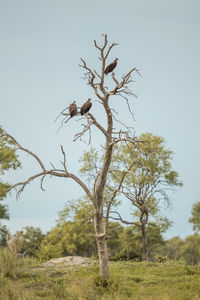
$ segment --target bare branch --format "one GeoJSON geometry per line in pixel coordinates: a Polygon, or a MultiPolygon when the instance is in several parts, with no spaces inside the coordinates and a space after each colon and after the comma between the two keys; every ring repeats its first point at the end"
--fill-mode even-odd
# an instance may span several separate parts
{"type": "Polygon", "coordinates": [[[20,187],[19,191],[17,192],[16,197],[19,198],[19,196],[26,186],[28,184],[35,179],[39,177],[43,177],[41,179],[41,189],[44,190],[43,186],[43,182],[47,174],[54,176],[59,177],[71,178],[79,184],[86,193],[91,200],[93,201],[93,196],[90,192],[85,184],[75,175],[67,172],[66,163],[66,156],[63,148],[61,145],[61,150],[63,154],[64,158],[63,164],[64,168],[64,170],[56,169],[52,164],[53,168],[52,170],[46,170],[43,163],[42,162],[37,155],[36,155],[31,151],[21,146],[14,137],[10,135],[4,131],[4,134],[1,136],[5,136],[11,139],[17,145],[19,149],[29,154],[34,157],[36,161],[40,164],[42,170],[43,171],[30,177],[26,180],[22,182],[17,183],[10,187],[7,191],[8,192],[17,187],[20,187]]]}
{"type": "Polygon", "coordinates": [[[56,122],[59,117],[63,114],[65,113],[63,112],[69,108],[69,105],[67,108],[63,109],[63,111],[59,113],[59,114],[54,121],[54,124],[56,122]]]}
{"type": "Polygon", "coordinates": [[[42,173],[39,173],[28,178],[26,181],[17,183],[7,189],[7,192],[11,191],[13,189],[19,186],[21,186],[19,190],[16,194],[16,198],[19,199],[20,194],[22,193],[27,184],[28,184],[35,179],[45,174],[45,172],[40,172],[42,173]]]}
{"type": "Polygon", "coordinates": [[[118,43],[112,43],[112,44],[109,48],[105,56],[105,60],[106,60],[110,52],[113,47],[119,45],[118,43]]]}
{"type": "Polygon", "coordinates": [[[122,176],[117,189],[114,190],[110,199],[107,207],[106,218],[105,223],[106,221],[105,228],[105,232],[107,232],[108,222],[110,211],[111,206],[116,196],[116,195],[120,190],[122,186],[124,180],[126,176],[132,168],[135,163],[136,162],[133,162],[126,171],[123,172],[122,176]]]}
{"type": "Polygon", "coordinates": [[[93,123],[93,125],[94,123],[96,127],[99,128],[102,133],[107,137],[107,133],[105,129],[97,122],[94,116],[90,113],[88,113],[89,117],[92,119],[93,123]]]}
{"type": "Polygon", "coordinates": [[[123,131],[121,130],[117,132],[113,131],[113,134],[121,134],[122,132],[125,133],[126,132],[126,135],[131,134],[134,132],[134,128],[126,125],[126,124],[122,122],[115,117],[115,115],[113,115],[114,120],[119,123],[128,130],[126,131],[123,131]]]}
{"type": "Polygon", "coordinates": [[[132,96],[136,96],[135,94],[131,92],[128,88],[128,84],[132,82],[134,82],[131,78],[131,76],[134,71],[138,73],[138,71],[135,67],[131,69],[127,74],[122,76],[122,78],[121,82],[118,81],[115,76],[114,72],[112,72],[112,78],[116,85],[109,93],[111,95],[121,94],[122,95],[124,94],[132,96]]]}
{"type": "Polygon", "coordinates": [[[63,166],[66,174],[68,174],[66,164],[66,155],[62,145],[61,146],[60,145],[61,149],[64,159],[62,163],[63,166]]]}
{"type": "Polygon", "coordinates": [[[75,175],[71,173],[68,173],[68,177],[72,179],[80,185],[90,199],[94,204],[94,198],[92,194],[90,192],[86,185],[75,175]]]}
{"type": "Polygon", "coordinates": [[[135,118],[133,113],[130,107],[130,105],[128,99],[128,98],[121,94],[120,95],[121,97],[125,99],[128,107],[129,112],[131,115],[134,121],[135,121],[135,118]]]}
{"type": "Polygon", "coordinates": [[[36,159],[40,166],[43,172],[46,172],[46,167],[45,169],[44,165],[37,155],[31,151],[21,146],[15,138],[7,133],[7,132],[4,131],[5,136],[11,139],[11,140],[19,147],[17,148],[27,153],[36,159]]]}
{"type": "MultiPolygon", "coordinates": [[[[61,124],[57,130],[56,133],[58,133],[62,127],[63,127],[64,123],[68,122],[71,117],[68,118],[64,117],[61,123],[61,124]]],[[[66,115],[68,115],[67,113],[66,115]]],[[[63,113],[62,112],[62,114],[63,114],[63,113]]]]}
{"type": "Polygon", "coordinates": [[[94,73],[99,77],[100,80],[101,78],[101,77],[94,69],[94,73]]]}
{"type": "Polygon", "coordinates": [[[104,85],[104,79],[105,63],[107,58],[111,50],[114,46],[118,45],[117,43],[113,43],[108,49],[105,55],[104,56],[104,51],[106,47],[108,42],[107,37],[106,33],[104,36],[104,43],[103,47],[98,46],[95,39],[94,44],[95,46],[100,52],[101,57],[99,57],[102,63],[101,69],[100,84],[100,89],[104,96],[106,96],[107,93],[105,88],[104,85]]]}
{"type": "Polygon", "coordinates": [[[87,77],[88,83],[94,90],[96,95],[99,99],[103,101],[103,97],[99,94],[97,86],[101,84],[99,83],[95,83],[94,80],[96,77],[95,78],[95,74],[94,72],[96,71],[93,72],[91,68],[88,67],[85,61],[81,58],[80,58],[83,63],[82,65],[78,65],[81,67],[86,70],[87,70],[87,74],[86,72],[85,75],[86,79],[87,77]]]}
{"type": "Polygon", "coordinates": [[[117,218],[110,216],[108,217],[111,219],[120,221],[125,224],[128,225],[135,225],[139,227],[141,226],[136,222],[127,221],[122,218],[119,212],[115,211],[110,211],[110,213],[112,213],[117,214],[118,218],[117,218]]]}
{"type": "Polygon", "coordinates": [[[105,136],[106,137],[107,137],[107,133],[105,129],[99,124],[94,116],[89,112],[86,114],[85,113],[86,122],[87,120],[87,125],[83,124],[82,123],[83,128],[84,129],[80,132],[76,134],[75,133],[74,140],[75,141],[79,139],[81,140],[81,138],[88,130],[90,133],[89,140],[88,144],[90,144],[91,140],[91,126],[94,124],[105,136]],[[91,122],[90,120],[91,118],[91,122]]]}
{"type": "Polygon", "coordinates": [[[119,81],[116,79],[115,74],[113,71],[111,75],[114,82],[115,82],[117,87],[120,85],[119,81]]]}
{"type": "Polygon", "coordinates": [[[107,38],[107,34],[102,34],[102,35],[104,38],[104,44],[102,48],[99,46],[97,44],[96,40],[94,40],[94,44],[96,48],[100,51],[104,50],[106,47],[108,42],[107,38]]]}
{"type": "Polygon", "coordinates": [[[91,127],[94,123],[94,121],[93,121],[90,123],[87,117],[88,112],[85,116],[87,119],[86,118],[87,122],[87,125],[83,124],[82,123],[83,128],[84,129],[80,132],[76,134],[75,134],[73,142],[74,141],[75,141],[79,139],[81,140],[81,137],[88,131],[90,132],[89,143],[91,142],[91,131],[90,133],[91,127]]]}
{"type": "Polygon", "coordinates": [[[53,168],[53,170],[56,170],[55,166],[50,162],[50,164],[53,168]]]}

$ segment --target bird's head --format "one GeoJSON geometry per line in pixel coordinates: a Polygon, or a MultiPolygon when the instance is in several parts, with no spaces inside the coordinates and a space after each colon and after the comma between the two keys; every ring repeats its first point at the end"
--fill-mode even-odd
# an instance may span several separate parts
{"type": "Polygon", "coordinates": [[[89,97],[87,101],[88,103],[92,101],[91,100],[89,97]]]}
{"type": "Polygon", "coordinates": [[[115,61],[116,63],[118,60],[118,58],[116,58],[115,61]]]}
{"type": "Polygon", "coordinates": [[[74,104],[77,102],[75,101],[71,102],[74,104]]]}

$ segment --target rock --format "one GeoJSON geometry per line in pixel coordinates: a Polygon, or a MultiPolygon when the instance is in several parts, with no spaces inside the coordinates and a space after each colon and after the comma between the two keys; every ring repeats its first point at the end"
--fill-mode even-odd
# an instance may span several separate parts
{"type": "Polygon", "coordinates": [[[68,257],[55,258],[48,261],[43,264],[42,266],[47,267],[52,267],[56,265],[65,265],[72,266],[77,265],[84,266],[91,265],[93,262],[91,258],[87,258],[78,256],[66,256],[68,257]]]}

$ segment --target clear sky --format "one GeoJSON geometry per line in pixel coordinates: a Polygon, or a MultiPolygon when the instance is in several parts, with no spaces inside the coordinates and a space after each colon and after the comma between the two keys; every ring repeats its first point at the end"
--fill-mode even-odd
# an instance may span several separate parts
{"type": "MultiPolygon", "coordinates": [[[[79,124],[74,121],[65,126],[58,134],[55,133],[60,123],[54,124],[53,121],[60,111],[74,100],[82,104],[88,97],[95,99],[93,92],[81,78],[82,72],[78,65],[82,56],[91,66],[98,67],[97,52],[93,45],[93,40],[102,41],[101,33],[107,33],[109,41],[120,43],[110,55],[110,62],[117,56],[119,61],[115,74],[119,77],[136,65],[144,77],[134,77],[136,81],[132,88],[139,98],[130,99],[134,106],[135,121],[133,125],[137,133],[152,132],[165,138],[166,144],[174,153],[173,167],[177,170],[185,186],[172,195],[174,209],[167,211],[167,216],[175,222],[165,237],[179,236],[184,237],[192,233],[192,228],[188,221],[193,203],[200,200],[199,184],[200,152],[200,120],[199,116],[200,106],[200,4],[199,0],[170,0],[166,1],[154,0],[95,1],[39,0],[0,0],[0,110],[0,124],[22,144],[40,156],[48,167],[50,162],[58,166],[61,158],[60,143],[65,147],[70,170],[77,173],[79,168],[78,160],[84,150],[89,150],[87,143],[72,142],[73,136],[79,128],[79,124]]],[[[45,183],[45,192],[41,191],[39,181],[32,182],[21,196],[20,200],[16,201],[14,192],[6,199],[10,212],[10,221],[5,222],[12,232],[31,225],[41,227],[45,232],[54,226],[58,211],[62,209],[67,200],[76,199],[83,194],[80,188],[70,180],[48,178],[45,183]]],[[[20,155],[22,170],[7,173],[6,179],[11,183],[15,183],[28,177],[39,170],[37,164],[28,155],[20,155]]],[[[99,118],[102,117],[98,107],[98,103],[94,102],[92,113],[99,118]]],[[[121,120],[127,120],[127,107],[121,107],[121,120]]],[[[129,216],[129,207],[125,203],[121,208],[123,216],[129,216]]],[[[95,141],[97,145],[100,141],[96,136],[95,141]]]]}

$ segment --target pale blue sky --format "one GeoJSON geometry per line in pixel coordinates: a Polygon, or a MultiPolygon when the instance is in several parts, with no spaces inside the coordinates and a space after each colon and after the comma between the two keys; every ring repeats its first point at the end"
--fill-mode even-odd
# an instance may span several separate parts
{"type": "MultiPolygon", "coordinates": [[[[86,59],[88,63],[98,68],[97,50],[92,46],[94,38],[101,42],[101,33],[107,33],[110,42],[117,42],[121,44],[112,51],[110,61],[118,56],[119,60],[115,75],[119,77],[134,66],[138,67],[144,78],[135,77],[136,82],[133,86],[134,92],[138,95],[138,99],[131,99],[136,120],[133,125],[131,119],[127,118],[127,110],[122,102],[121,107],[121,118],[135,127],[137,133],[152,132],[165,138],[167,146],[175,152],[173,166],[179,173],[185,186],[173,194],[173,209],[166,214],[174,221],[173,227],[167,232],[167,237],[178,235],[185,237],[193,232],[188,221],[194,201],[200,201],[199,182],[200,152],[199,127],[200,95],[199,89],[200,85],[200,1],[186,1],[155,1],[151,0],[141,1],[103,1],[19,0],[0,0],[0,99],[1,103],[0,124],[26,147],[38,154],[48,166],[50,161],[58,165],[61,158],[59,145],[63,144],[68,156],[68,161],[71,171],[78,172],[78,160],[84,150],[89,150],[88,145],[78,142],[72,143],[73,135],[79,128],[79,123],[72,121],[56,135],[58,124],[52,124],[58,113],[74,99],[82,103],[89,97],[95,99],[93,92],[81,78],[82,72],[78,65],[80,57],[86,59]]],[[[13,232],[24,226],[32,225],[41,227],[45,231],[50,229],[55,223],[57,213],[64,205],[67,200],[78,198],[82,193],[79,187],[70,180],[54,179],[46,179],[46,192],[41,192],[38,180],[27,187],[20,200],[16,201],[14,191],[6,200],[10,209],[10,221],[4,222],[13,232]]],[[[26,178],[38,170],[37,164],[26,155],[21,156],[23,167],[20,171],[8,173],[6,178],[12,183],[26,178]]],[[[94,103],[92,112],[99,118],[103,118],[98,103],[94,103]]],[[[121,208],[124,216],[128,216],[129,208],[126,203],[121,208]]],[[[100,141],[97,135],[95,146],[100,141]]]]}

